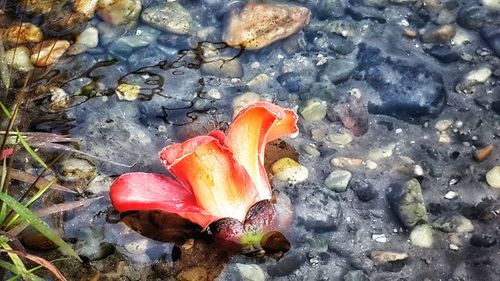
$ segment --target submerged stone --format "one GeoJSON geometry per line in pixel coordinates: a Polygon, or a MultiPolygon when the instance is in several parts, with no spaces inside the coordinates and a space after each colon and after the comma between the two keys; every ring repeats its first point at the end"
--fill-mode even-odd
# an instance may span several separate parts
{"type": "Polygon", "coordinates": [[[179,34],[186,34],[190,33],[191,29],[192,22],[192,18],[189,12],[181,5],[177,2],[168,2],[161,5],[157,5],[146,8],[142,13],[141,18],[143,21],[149,25],[164,31],[179,34]]]}
{"type": "Polygon", "coordinates": [[[436,45],[425,51],[429,54],[434,57],[438,60],[443,63],[449,63],[458,61],[461,59],[460,55],[452,50],[449,46],[441,45],[436,45]]]}
{"type": "Polygon", "coordinates": [[[418,225],[413,228],[410,234],[410,238],[411,244],[417,247],[426,248],[431,248],[433,243],[432,228],[427,224],[420,224],[422,225],[418,225]]]}
{"type": "Polygon", "coordinates": [[[496,56],[500,58],[500,30],[497,25],[497,27],[490,27],[482,29],[480,33],[482,37],[488,44],[492,49],[495,52],[496,56]]]}
{"type": "Polygon", "coordinates": [[[337,197],[333,195],[331,191],[325,190],[316,190],[310,193],[305,194],[303,193],[299,194],[299,198],[295,202],[295,209],[299,223],[303,224],[306,229],[315,231],[316,232],[324,232],[336,230],[341,221],[342,212],[341,210],[341,206],[337,197]]]}
{"type": "Polygon", "coordinates": [[[415,178],[402,185],[392,184],[387,191],[386,196],[392,209],[404,226],[409,229],[420,223],[426,223],[428,219],[426,208],[424,203],[420,184],[415,178]]]}
{"type": "Polygon", "coordinates": [[[354,61],[347,59],[338,59],[331,61],[325,66],[320,75],[321,79],[325,79],[335,84],[342,82],[348,79],[354,71],[356,67],[356,63],[354,61]]]}
{"type": "Polygon", "coordinates": [[[446,103],[446,93],[441,75],[427,69],[424,63],[407,61],[382,55],[380,49],[363,44],[360,44],[360,50],[358,54],[358,62],[357,72],[360,78],[373,88],[374,92],[374,98],[368,104],[368,109],[369,113],[386,115],[410,122],[417,122],[437,116],[443,109],[446,103]]]}
{"type": "Polygon", "coordinates": [[[305,254],[299,252],[295,252],[287,255],[277,263],[270,265],[267,269],[269,275],[273,277],[277,277],[290,275],[292,273],[302,265],[306,260],[305,254]]]}
{"type": "Polygon", "coordinates": [[[269,45],[272,43],[285,38],[300,30],[304,25],[308,24],[311,12],[306,8],[297,6],[276,4],[259,3],[251,1],[238,13],[234,12],[231,14],[224,38],[225,43],[233,47],[243,47],[249,49],[258,49],[269,45]]]}

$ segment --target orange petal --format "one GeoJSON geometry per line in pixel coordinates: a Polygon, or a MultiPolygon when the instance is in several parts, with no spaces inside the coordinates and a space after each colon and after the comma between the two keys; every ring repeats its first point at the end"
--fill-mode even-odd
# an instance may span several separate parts
{"type": "Polygon", "coordinates": [[[193,194],[174,180],[163,175],[148,173],[128,173],[117,178],[110,187],[110,198],[112,203],[116,210],[122,212],[134,210],[160,210],[177,214],[193,222],[198,224],[203,228],[219,218],[211,215],[205,210],[197,205],[193,194]]]}
{"type": "Polygon", "coordinates": [[[188,140],[183,143],[171,145],[164,148],[160,153],[160,157],[169,170],[179,181],[182,185],[191,187],[198,205],[206,210],[211,214],[218,217],[231,217],[243,222],[246,213],[248,209],[255,201],[257,194],[254,184],[248,174],[243,167],[239,165],[229,150],[221,145],[218,139],[208,136],[200,136],[188,140]]]}
{"type": "Polygon", "coordinates": [[[243,165],[254,182],[259,193],[259,200],[271,199],[271,191],[270,186],[266,172],[264,168],[264,156],[265,146],[268,142],[281,137],[297,133],[298,129],[296,124],[297,120],[296,114],[291,110],[282,108],[271,103],[265,102],[257,102],[242,110],[234,119],[227,132],[226,146],[229,147],[240,164],[243,165]]]}

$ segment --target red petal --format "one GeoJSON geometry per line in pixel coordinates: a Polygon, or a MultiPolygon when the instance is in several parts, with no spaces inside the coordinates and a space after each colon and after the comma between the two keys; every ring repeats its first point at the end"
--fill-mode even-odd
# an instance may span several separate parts
{"type": "Polygon", "coordinates": [[[254,184],[243,167],[239,165],[229,150],[221,145],[217,139],[209,136],[200,136],[188,140],[181,144],[176,144],[165,147],[160,153],[160,157],[169,170],[183,185],[191,187],[196,199],[198,205],[217,217],[232,217],[242,222],[248,209],[255,201],[257,194],[254,184]]]}
{"type": "Polygon", "coordinates": [[[193,194],[173,179],[162,175],[149,173],[129,173],[119,176],[113,183],[110,188],[110,195],[111,201],[116,210],[123,212],[133,210],[160,210],[177,214],[200,225],[204,229],[208,224],[220,218],[211,215],[205,210],[197,205],[193,194]]]}
{"type": "Polygon", "coordinates": [[[278,138],[298,132],[296,115],[292,110],[284,109],[271,103],[265,102],[257,102],[242,110],[234,119],[233,123],[230,125],[225,143],[231,150],[240,164],[244,166],[254,182],[259,193],[259,200],[271,199],[271,190],[267,175],[263,165],[265,146],[268,142],[278,138]]]}
{"type": "Polygon", "coordinates": [[[9,157],[13,154],[14,150],[14,148],[7,148],[3,149],[0,153],[0,160],[4,160],[2,159],[9,157]]]}

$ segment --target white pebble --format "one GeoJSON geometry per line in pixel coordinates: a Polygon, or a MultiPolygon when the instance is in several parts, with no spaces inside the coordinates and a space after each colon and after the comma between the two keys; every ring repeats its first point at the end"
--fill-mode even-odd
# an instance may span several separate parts
{"type": "Polygon", "coordinates": [[[377,241],[375,242],[386,243],[388,241],[387,236],[386,238],[385,234],[373,234],[372,236],[372,240],[377,241]]]}
{"type": "Polygon", "coordinates": [[[457,197],[458,195],[459,194],[454,191],[448,191],[444,196],[445,199],[451,200],[457,197]]]}
{"type": "Polygon", "coordinates": [[[500,188],[500,166],[496,166],[494,167],[486,173],[486,181],[488,184],[490,186],[494,188],[500,188]]]}
{"type": "Polygon", "coordinates": [[[438,131],[443,132],[447,130],[453,123],[455,121],[448,119],[443,119],[436,122],[435,127],[438,131]]]}

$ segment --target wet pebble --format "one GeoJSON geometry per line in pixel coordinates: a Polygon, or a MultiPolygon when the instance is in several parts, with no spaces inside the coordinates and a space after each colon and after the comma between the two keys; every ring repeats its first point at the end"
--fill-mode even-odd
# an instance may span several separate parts
{"type": "Polygon", "coordinates": [[[353,141],[353,137],[347,132],[342,132],[344,133],[330,134],[326,137],[328,141],[334,144],[343,146],[348,144],[352,142],[353,141]]]}
{"type": "Polygon", "coordinates": [[[399,184],[391,184],[387,190],[386,195],[393,210],[403,225],[410,229],[418,224],[427,222],[428,218],[425,204],[424,203],[422,192],[420,184],[416,179],[412,179],[403,185],[399,184]]]}
{"type": "Polygon", "coordinates": [[[343,281],[366,281],[368,280],[365,274],[362,270],[354,270],[346,273],[343,277],[343,281]]]}
{"type": "Polygon", "coordinates": [[[440,119],[442,120],[438,120],[435,125],[434,128],[441,132],[448,130],[448,129],[454,122],[453,120],[449,119],[440,119]]]}
{"type": "Polygon", "coordinates": [[[460,55],[451,49],[451,47],[444,45],[435,45],[428,49],[424,50],[429,54],[437,59],[441,62],[444,63],[450,63],[458,61],[461,59],[460,55]]]}
{"type": "Polygon", "coordinates": [[[352,173],[348,171],[344,170],[335,170],[328,175],[324,182],[325,185],[329,188],[336,192],[342,192],[346,191],[350,181],[352,177],[352,173]]]}
{"type": "Polygon", "coordinates": [[[141,36],[133,35],[128,36],[124,36],[119,38],[111,43],[108,47],[108,51],[114,56],[121,59],[126,60],[132,52],[141,48],[148,46],[150,42],[141,36]]]}
{"type": "Polygon", "coordinates": [[[100,242],[100,243],[96,240],[84,244],[78,251],[77,250],[78,255],[90,261],[94,261],[101,260],[109,256],[115,252],[115,248],[112,244],[105,242],[100,242]]]}
{"type": "Polygon", "coordinates": [[[241,275],[244,279],[244,281],[265,281],[266,279],[266,275],[264,271],[263,271],[261,267],[255,264],[244,264],[238,263],[237,262],[236,267],[241,275]]]}
{"type": "Polygon", "coordinates": [[[455,90],[459,93],[463,93],[468,94],[473,93],[473,91],[472,86],[486,82],[487,79],[491,76],[492,72],[491,68],[486,67],[482,67],[482,68],[475,69],[469,72],[465,75],[460,83],[458,83],[455,90]]]}
{"type": "Polygon", "coordinates": [[[16,24],[6,29],[3,34],[3,39],[7,42],[14,45],[30,43],[38,43],[43,40],[43,35],[41,30],[37,26],[27,22],[16,24]]]}
{"type": "Polygon", "coordinates": [[[373,100],[368,105],[368,112],[375,114],[389,115],[404,121],[417,121],[425,117],[433,116],[438,114],[444,109],[446,98],[446,93],[441,75],[427,69],[424,63],[414,59],[411,64],[407,61],[382,56],[379,49],[362,43],[359,47],[357,72],[361,75],[361,78],[369,84],[375,91],[375,96],[378,100],[373,100]]]}
{"type": "Polygon", "coordinates": [[[326,64],[320,74],[321,79],[325,79],[330,82],[336,84],[342,82],[346,80],[351,76],[354,71],[356,67],[356,62],[348,59],[338,59],[330,61],[326,64]]]}
{"type": "Polygon", "coordinates": [[[39,43],[32,48],[32,53],[30,59],[33,65],[44,67],[53,64],[58,61],[70,46],[70,42],[65,40],[46,40],[39,43]]]}
{"type": "Polygon", "coordinates": [[[267,269],[268,274],[272,277],[276,277],[285,276],[292,274],[296,270],[307,260],[304,254],[299,252],[292,252],[287,255],[283,258],[274,264],[269,265],[267,269]]]}
{"type": "Polygon", "coordinates": [[[342,211],[341,210],[341,206],[337,197],[333,195],[331,191],[323,188],[322,190],[315,190],[309,193],[301,193],[295,201],[295,210],[299,221],[306,229],[318,232],[332,231],[338,228],[338,226],[341,222],[342,211]]]}
{"type": "Polygon", "coordinates": [[[326,115],[327,111],[327,104],[325,101],[317,99],[311,99],[313,100],[308,100],[304,107],[302,107],[299,111],[299,112],[304,119],[304,120],[308,122],[315,121],[319,121],[324,119],[326,115]]]}
{"type": "Polygon", "coordinates": [[[139,96],[140,90],[140,86],[126,83],[120,83],[116,89],[115,92],[119,100],[132,101],[136,100],[139,96]]]}
{"type": "Polygon", "coordinates": [[[500,166],[495,166],[486,173],[486,180],[487,184],[491,187],[500,189],[500,166]]]}
{"type": "Polygon", "coordinates": [[[22,72],[27,72],[33,69],[34,69],[34,67],[30,59],[30,51],[27,47],[21,46],[7,50],[5,53],[4,58],[4,59],[7,64],[8,65],[14,69],[15,69],[22,72]]]}
{"type": "Polygon", "coordinates": [[[287,91],[291,93],[295,93],[301,91],[302,87],[300,75],[294,72],[288,72],[278,76],[276,79],[287,91]]]}
{"type": "Polygon", "coordinates": [[[448,233],[454,232],[457,233],[468,233],[474,231],[474,226],[470,220],[463,216],[459,214],[446,214],[440,216],[433,220],[432,225],[434,228],[448,233]]]}
{"type": "Polygon", "coordinates": [[[300,183],[304,181],[309,177],[309,173],[307,168],[301,165],[291,158],[286,157],[280,159],[272,164],[271,169],[273,174],[273,178],[281,181],[285,181],[289,182],[293,184],[300,183]]]}
{"type": "Polygon", "coordinates": [[[136,21],[142,9],[141,0],[99,0],[97,7],[97,14],[105,21],[114,25],[126,25],[136,21]]]}
{"type": "Polygon", "coordinates": [[[353,191],[360,201],[367,202],[372,200],[378,196],[378,192],[377,191],[372,184],[369,183],[363,180],[356,180],[351,182],[349,186],[352,191],[353,189],[353,191]]]}
{"type": "Polygon", "coordinates": [[[234,98],[232,104],[233,112],[233,116],[236,116],[242,109],[251,104],[254,103],[258,102],[262,100],[262,98],[258,93],[252,92],[247,92],[243,94],[234,98]]]}
{"type": "Polygon", "coordinates": [[[368,154],[368,158],[373,161],[379,161],[383,159],[387,158],[393,155],[396,145],[394,142],[383,147],[377,148],[372,149],[368,154]]]}
{"type": "Polygon", "coordinates": [[[179,34],[187,34],[191,32],[192,20],[191,14],[182,5],[177,2],[167,2],[161,5],[150,6],[143,11],[141,17],[143,21],[149,25],[164,31],[179,34]]]}
{"type": "Polygon", "coordinates": [[[374,251],[370,253],[370,257],[376,266],[377,265],[381,265],[396,261],[404,260],[408,258],[408,254],[406,253],[387,251],[374,251]]]}
{"type": "Polygon", "coordinates": [[[497,239],[494,236],[486,234],[473,234],[470,239],[469,241],[471,245],[478,247],[488,248],[496,244],[497,243],[497,239]]]}
{"type": "Polygon", "coordinates": [[[313,144],[305,144],[301,146],[302,150],[308,155],[312,157],[317,157],[321,156],[321,152],[317,149],[317,146],[313,144]]]}
{"type": "Polygon", "coordinates": [[[96,169],[94,165],[89,161],[85,159],[79,158],[67,158],[60,162],[62,173],[63,179],[66,181],[72,182],[84,179],[84,180],[88,180],[92,179],[95,175],[96,169]]]}
{"type": "Polygon", "coordinates": [[[473,156],[474,160],[480,162],[484,160],[489,156],[490,156],[495,149],[495,147],[493,144],[489,144],[484,147],[476,150],[475,149],[473,156]]]}
{"type": "Polygon", "coordinates": [[[224,36],[224,41],[229,45],[233,47],[244,47],[248,49],[257,49],[262,48],[274,42],[285,38],[295,33],[308,23],[311,14],[308,8],[283,4],[273,4],[253,2],[249,2],[237,13],[231,13],[226,28],[224,36]]]}
{"type": "Polygon", "coordinates": [[[332,158],[331,163],[333,166],[341,168],[344,167],[357,167],[362,165],[363,163],[363,159],[344,157],[334,157],[336,158],[332,158]]]}
{"type": "Polygon", "coordinates": [[[343,36],[333,34],[328,37],[329,47],[331,49],[338,53],[343,55],[347,55],[353,52],[355,48],[355,44],[350,39],[342,37],[343,36]]]}
{"type": "Polygon", "coordinates": [[[459,9],[457,19],[457,23],[463,27],[473,30],[478,30],[483,27],[491,26],[500,25],[500,20],[499,13],[496,11],[490,10],[485,7],[479,6],[465,6],[465,5],[459,9]]]}
{"type": "Polygon", "coordinates": [[[200,70],[202,74],[207,75],[211,75],[219,77],[228,78],[239,78],[243,77],[243,68],[241,63],[239,59],[231,58],[211,58],[210,62],[206,62],[202,63],[200,70]]]}
{"type": "Polygon", "coordinates": [[[447,42],[453,38],[453,37],[456,33],[455,27],[452,25],[441,25],[443,26],[439,26],[426,29],[421,32],[421,38],[422,42],[427,43],[447,42]]]}
{"type": "Polygon", "coordinates": [[[431,248],[433,243],[433,238],[432,231],[431,227],[427,224],[422,224],[415,226],[412,230],[410,234],[410,240],[412,245],[417,247],[426,248],[431,248]]]}
{"type": "Polygon", "coordinates": [[[482,29],[480,33],[482,37],[488,44],[499,58],[500,58],[500,30],[496,27],[487,27],[482,29]]]}

